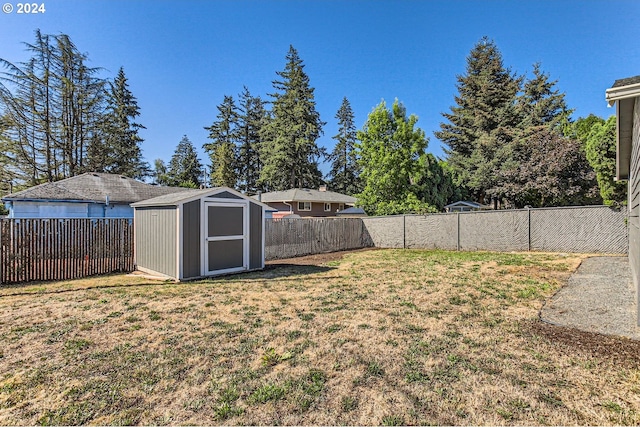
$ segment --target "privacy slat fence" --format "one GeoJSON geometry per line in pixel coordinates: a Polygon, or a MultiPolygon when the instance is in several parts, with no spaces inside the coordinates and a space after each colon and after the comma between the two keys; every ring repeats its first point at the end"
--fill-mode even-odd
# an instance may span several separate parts
{"type": "MultiPolygon", "coordinates": [[[[367,247],[445,249],[452,250],[547,251],[627,254],[628,246],[627,216],[625,211],[617,211],[604,206],[588,207],[556,208],[487,212],[471,212],[455,214],[414,215],[363,218],[324,218],[267,220],[265,231],[265,256],[268,260],[367,247]]],[[[42,280],[62,280],[115,272],[129,272],[134,270],[133,247],[133,225],[131,219],[0,219],[0,282],[4,284],[42,280]]]]}
{"type": "Polygon", "coordinates": [[[133,247],[133,225],[131,219],[0,219],[0,280],[2,284],[43,280],[64,280],[114,272],[129,272],[134,270],[133,247]]]}
{"type": "Polygon", "coordinates": [[[361,218],[311,218],[309,219],[282,219],[278,220],[270,219],[266,221],[265,238],[265,256],[266,260],[288,258],[313,254],[369,247],[373,247],[373,242],[369,237],[361,218]]]}

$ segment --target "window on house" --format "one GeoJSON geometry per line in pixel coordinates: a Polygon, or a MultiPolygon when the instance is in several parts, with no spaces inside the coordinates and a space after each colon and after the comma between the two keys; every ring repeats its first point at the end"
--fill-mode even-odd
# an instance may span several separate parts
{"type": "Polygon", "coordinates": [[[326,212],[330,212],[331,210],[331,203],[324,203],[324,211],[326,212]]]}
{"type": "Polygon", "coordinates": [[[340,203],[339,206],[338,210],[340,211],[344,210],[345,206],[344,203],[340,203]]]}
{"type": "Polygon", "coordinates": [[[298,202],[298,210],[301,211],[311,211],[311,202],[298,202]]]}

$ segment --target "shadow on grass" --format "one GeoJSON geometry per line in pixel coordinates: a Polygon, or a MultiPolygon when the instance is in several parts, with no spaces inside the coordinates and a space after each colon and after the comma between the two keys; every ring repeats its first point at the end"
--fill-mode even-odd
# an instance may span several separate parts
{"type": "MultiPolygon", "coordinates": [[[[139,287],[158,287],[182,285],[214,284],[218,282],[233,281],[247,281],[277,279],[281,279],[289,277],[323,273],[335,269],[334,267],[311,265],[300,265],[284,263],[273,263],[265,266],[263,270],[252,271],[198,279],[177,282],[171,279],[152,279],[145,283],[126,283],[127,279],[123,275],[123,283],[111,284],[99,284],[84,286],[72,286],[73,280],[62,282],[70,287],[62,287],[56,282],[28,282],[1,286],[0,291],[9,292],[0,294],[0,298],[16,296],[37,295],[58,294],[94,290],[100,290],[117,288],[121,289],[139,287]]],[[[100,275],[87,278],[79,279],[84,281],[91,280],[98,282],[103,278],[115,276],[113,275],[100,275]]]]}

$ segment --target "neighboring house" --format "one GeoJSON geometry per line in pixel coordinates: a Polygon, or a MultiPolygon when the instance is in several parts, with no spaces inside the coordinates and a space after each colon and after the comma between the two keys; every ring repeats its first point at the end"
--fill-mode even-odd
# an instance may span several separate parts
{"type": "Polygon", "coordinates": [[[474,202],[468,201],[458,201],[445,206],[446,212],[462,212],[482,210],[489,210],[492,208],[489,206],[474,202]]]}
{"type": "MultiPolygon", "coordinates": [[[[616,176],[618,180],[628,179],[628,197],[629,257],[629,264],[631,269],[633,282],[636,288],[636,301],[640,291],[640,177],[640,76],[616,80],[612,88],[606,90],[606,99],[610,106],[616,105],[617,127],[616,176]]],[[[637,322],[640,326],[640,307],[638,311],[637,322]]]]}
{"type": "Polygon", "coordinates": [[[41,184],[16,193],[5,196],[2,200],[9,211],[8,218],[133,218],[133,209],[130,204],[155,197],[184,191],[184,188],[174,187],[165,187],[147,184],[124,176],[104,173],[87,173],[55,182],[41,184]]]}
{"type": "Polygon", "coordinates": [[[252,197],[278,210],[273,213],[273,218],[281,218],[287,215],[296,214],[302,217],[323,217],[336,216],[337,212],[345,209],[354,206],[356,202],[356,198],[346,195],[326,190],[326,187],[322,186],[318,190],[310,189],[294,189],[264,193],[252,197]]]}

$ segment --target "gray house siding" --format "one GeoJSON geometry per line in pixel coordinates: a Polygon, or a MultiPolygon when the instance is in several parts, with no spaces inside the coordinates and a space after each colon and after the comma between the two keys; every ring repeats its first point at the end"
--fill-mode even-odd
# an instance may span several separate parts
{"type": "Polygon", "coordinates": [[[183,211],[183,250],[182,254],[183,260],[183,278],[190,278],[199,277],[201,274],[200,268],[201,260],[201,240],[202,242],[200,218],[201,214],[200,209],[200,200],[196,200],[184,204],[183,211]]]}
{"type": "Polygon", "coordinates": [[[137,208],[136,213],[136,230],[135,234],[136,264],[139,268],[157,272],[172,277],[177,277],[176,265],[177,253],[177,220],[175,207],[155,207],[151,208],[137,208]]]}
{"type": "MultiPolygon", "coordinates": [[[[632,149],[630,169],[628,202],[629,210],[629,217],[628,221],[629,229],[629,261],[632,273],[633,280],[638,293],[640,293],[640,198],[640,98],[636,98],[634,107],[632,141],[632,149]]],[[[638,322],[640,325],[640,303],[638,306],[638,322]]]]}
{"type": "Polygon", "coordinates": [[[262,212],[262,207],[254,203],[250,203],[249,224],[249,231],[250,235],[249,242],[249,269],[257,269],[262,268],[263,257],[262,234],[263,232],[262,227],[263,223],[262,212]]]}

